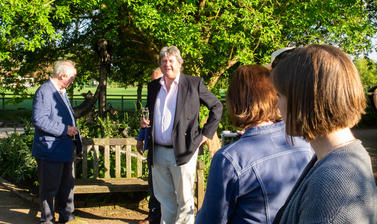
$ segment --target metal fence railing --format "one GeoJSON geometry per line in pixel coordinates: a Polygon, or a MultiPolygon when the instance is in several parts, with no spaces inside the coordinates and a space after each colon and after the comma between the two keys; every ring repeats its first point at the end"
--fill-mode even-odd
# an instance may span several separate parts
{"type": "MultiPolygon", "coordinates": [[[[1,105],[0,109],[5,110],[19,110],[23,109],[28,110],[32,110],[32,105],[34,94],[25,95],[9,94],[4,93],[0,93],[0,99],[1,105]]],[[[137,107],[137,95],[107,95],[106,104],[112,106],[115,110],[120,111],[135,111],[137,107]]],[[[81,95],[75,95],[70,98],[73,107],[80,105],[84,101],[84,97],[81,95]]],[[[144,94],[142,97],[142,104],[145,105],[146,101],[146,97],[144,94]]],[[[98,106],[96,103],[96,107],[98,106]]]]}

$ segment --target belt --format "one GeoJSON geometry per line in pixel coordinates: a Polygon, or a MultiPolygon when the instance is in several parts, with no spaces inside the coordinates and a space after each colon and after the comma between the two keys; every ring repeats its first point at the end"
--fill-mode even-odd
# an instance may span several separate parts
{"type": "Polygon", "coordinates": [[[173,145],[164,145],[156,143],[155,142],[155,146],[158,146],[166,148],[173,148],[173,145]]]}

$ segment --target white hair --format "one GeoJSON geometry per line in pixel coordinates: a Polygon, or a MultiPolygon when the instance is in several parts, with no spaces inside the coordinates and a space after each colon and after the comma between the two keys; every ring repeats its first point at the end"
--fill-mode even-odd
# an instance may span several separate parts
{"type": "Polygon", "coordinates": [[[159,58],[159,62],[161,65],[161,61],[163,57],[174,56],[175,56],[177,60],[181,65],[183,64],[183,60],[181,56],[181,54],[179,50],[176,46],[172,45],[174,46],[167,47],[163,47],[160,52],[159,58]]]}
{"type": "Polygon", "coordinates": [[[52,76],[53,77],[60,77],[64,74],[71,76],[72,75],[76,72],[75,65],[75,64],[73,61],[69,60],[60,60],[55,62],[53,71],[52,76]]]}

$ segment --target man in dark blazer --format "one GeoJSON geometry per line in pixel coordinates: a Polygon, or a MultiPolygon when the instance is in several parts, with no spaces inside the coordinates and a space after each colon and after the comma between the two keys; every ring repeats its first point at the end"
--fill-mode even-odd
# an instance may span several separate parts
{"type": "Polygon", "coordinates": [[[183,61],[179,50],[174,46],[161,48],[159,62],[163,77],[148,84],[148,88],[147,107],[150,108],[150,120],[141,119],[141,127],[151,126],[148,137],[148,146],[150,159],[152,166],[154,192],[161,205],[162,214],[161,223],[194,223],[194,206],[193,187],[195,179],[195,175],[198,151],[199,146],[205,142],[208,138],[212,138],[216,131],[222,115],[222,105],[218,98],[209,91],[204,84],[202,78],[190,76],[180,73],[183,61]],[[206,106],[209,110],[209,117],[201,130],[199,125],[199,119],[200,105],[206,106]]]}
{"type": "Polygon", "coordinates": [[[53,73],[50,79],[41,86],[36,91],[33,102],[33,107],[32,122],[35,127],[35,132],[32,150],[32,155],[36,158],[38,166],[38,173],[41,215],[41,223],[55,223],[55,208],[59,215],[59,223],[65,223],[71,221],[75,218],[73,214],[74,207],[73,196],[74,178],[73,173],[74,143],[73,138],[76,137],[80,141],[79,133],[71,105],[67,97],[65,89],[74,81],[76,75],[76,71],[74,63],[68,60],[63,60],[55,62],[53,73]]]}

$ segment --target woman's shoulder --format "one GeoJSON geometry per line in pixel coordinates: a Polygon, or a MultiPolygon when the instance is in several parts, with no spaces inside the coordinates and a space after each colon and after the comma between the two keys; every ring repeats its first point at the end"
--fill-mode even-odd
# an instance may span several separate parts
{"type": "Polygon", "coordinates": [[[376,206],[377,202],[377,191],[373,176],[370,172],[366,172],[365,163],[346,152],[338,152],[327,157],[318,162],[306,176],[300,191],[303,195],[301,203],[307,208],[302,215],[305,217],[319,218],[333,220],[352,220],[362,219],[366,216],[370,217],[372,214],[360,214],[361,211],[368,211],[376,206]],[[355,219],[348,215],[355,212],[355,219]]]}
{"type": "Polygon", "coordinates": [[[331,153],[314,165],[308,176],[310,180],[310,184],[308,184],[308,191],[324,199],[328,200],[332,198],[344,202],[348,200],[352,201],[356,197],[362,201],[363,197],[366,201],[368,197],[376,197],[376,187],[370,163],[370,158],[368,161],[363,157],[368,156],[363,152],[354,150],[365,150],[361,145],[351,145],[350,146],[337,150],[331,153]]]}

